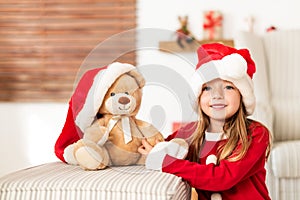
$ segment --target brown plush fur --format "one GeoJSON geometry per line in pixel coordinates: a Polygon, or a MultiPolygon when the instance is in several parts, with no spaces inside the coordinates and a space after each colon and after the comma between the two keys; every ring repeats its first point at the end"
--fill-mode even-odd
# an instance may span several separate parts
{"type": "Polygon", "coordinates": [[[97,120],[89,127],[85,130],[83,139],[79,140],[74,147],[74,156],[78,163],[83,169],[90,170],[104,169],[106,166],[113,165],[123,165],[144,164],[144,159],[137,151],[138,147],[142,145],[141,140],[145,137],[148,142],[155,146],[156,140],[163,141],[163,137],[159,131],[152,125],[135,117],[139,110],[141,104],[142,94],[142,88],[145,83],[144,78],[135,69],[129,72],[120,76],[109,89],[99,110],[99,114],[100,118],[97,120]],[[130,104],[134,98],[136,105],[132,104],[132,109],[125,114],[129,117],[132,140],[126,144],[124,139],[121,120],[119,120],[109,133],[108,139],[103,146],[97,144],[102,138],[108,126],[110,120],[113,116],[122,115],[118,109],[119,107],[114,104],[113,98],[118,98],[117,102],[128,101],[127,97],[132,98],[130,104]]]}

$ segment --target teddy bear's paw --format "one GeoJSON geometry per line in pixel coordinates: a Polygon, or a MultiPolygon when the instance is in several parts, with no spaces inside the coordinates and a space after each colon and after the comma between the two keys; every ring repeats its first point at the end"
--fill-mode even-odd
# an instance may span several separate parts
{"type": "Polygon", "coordinates": [[[77,148],[75,152],[75,157],[78,163],[83,169],[87,170],[91,170],[104,169],[109,163],[109,157],[108,153],[106,149],[102,147],[98,147],[95,143],[89,141],[85,141],[81,140],[78,144],[80,147],[77,148]]]}
{"type": "Polygon", "coordinates": [[[83,169],[90,170],[95,170],[105,168],[106,164],[105,166],[102,162],[103,161],[103,157],[96,151],[92,148],[88,147],[82,147],[78,149],[75,154],[76,156],[76,158],[79,164],[83,169]]]}
{"type": "Polygon", "coordinates": [[[74,156],[74,144],[72,144],[68,146],[64,149],[64,152],[63,156],[65,161],[69,164],[74,165],[78,165],[78,163],[75,157],[74,156]]]}

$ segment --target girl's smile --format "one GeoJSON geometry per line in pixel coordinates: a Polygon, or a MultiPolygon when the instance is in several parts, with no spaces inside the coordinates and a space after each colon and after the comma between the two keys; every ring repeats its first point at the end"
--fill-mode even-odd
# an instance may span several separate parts
{"type": "Polygon", "coordinates": [[[214,109],[222,109],[226,107],[226,105],[224,104],[213,104],[209,107],[212,107],[214,109]]]}

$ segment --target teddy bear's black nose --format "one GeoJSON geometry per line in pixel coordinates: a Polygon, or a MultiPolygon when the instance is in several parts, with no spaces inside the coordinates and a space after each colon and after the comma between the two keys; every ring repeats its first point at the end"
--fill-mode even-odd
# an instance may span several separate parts
{"type": "Polygon", "coordinates": [[[126,97],[120,97],[118,101],[119,103],[125,105],[129,103],[130,101],[130,99],[126,97]]]}

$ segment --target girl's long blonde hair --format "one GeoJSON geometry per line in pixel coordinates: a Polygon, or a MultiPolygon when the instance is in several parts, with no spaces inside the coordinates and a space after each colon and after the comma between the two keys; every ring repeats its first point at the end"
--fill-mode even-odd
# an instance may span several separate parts
{"type": "MultiPolygon", "coordinates": [[[[217,165],[221,160],[226,159],[230,161],[236,161],[244,157],[250,145],[252,139],[248,134],[248,128],[251,121],[247,119],[246,110],[241,97],[240,106],[238,110],[230,119],[226,119],[223,128],[224,134],[228,137],[228,141],[220,146],[217,151],[217,159],[218,157],[217,165]],[[241,147],[232,155],[233,151],[237,146],[240,141],[241,147]]],[[[199,162],[200,157],[201,145],[203,141],[205,132],[209,125],[209,118],[201,109],[199,105],[198,107],[199,118],[198,122],[197,127],[192,135],[190,149],[188,156],[188,160],[195,162],[199,162]]],[[[199,97],[198,101],[201,99],[199,97]]]]}

